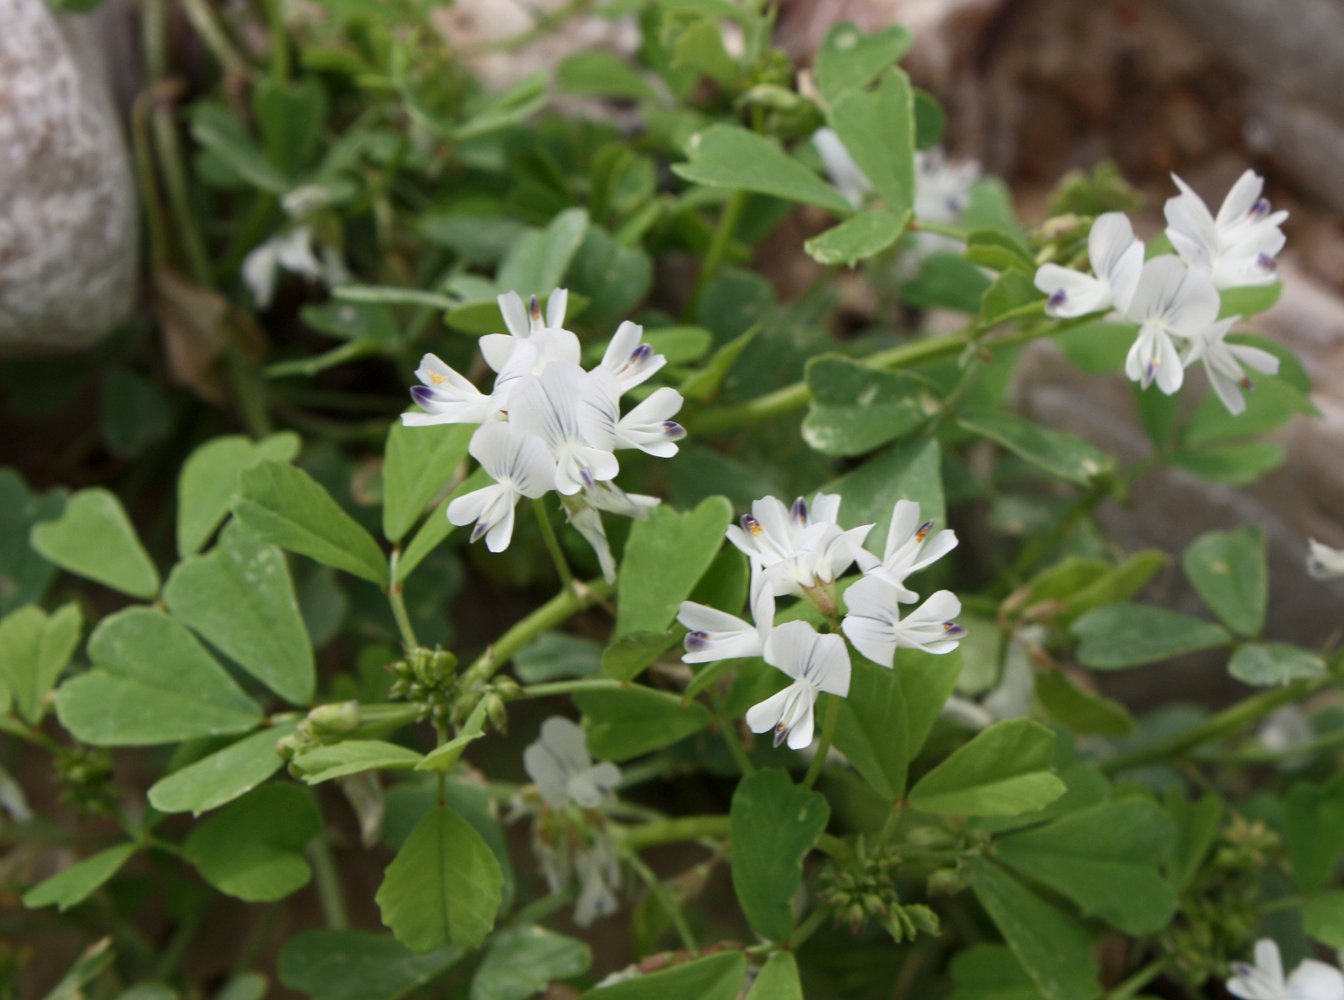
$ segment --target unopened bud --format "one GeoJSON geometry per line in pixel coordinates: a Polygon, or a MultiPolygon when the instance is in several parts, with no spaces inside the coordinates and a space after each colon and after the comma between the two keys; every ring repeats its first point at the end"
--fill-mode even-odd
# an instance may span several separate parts
{"type": "Polygon", "coordinates": [[[350,701],[320,705],[311,710],[307,720],[314,735],[334,735],[347,733],[358,727],[360,720],[360,707],[358,701],[350,701]]]}
{"type": "Polygon", "coordinates": [[[497,694],[490,694],[486,700],[486,712],[496,730],[502,733],[507,732],[508,713],[504,700],[497,694]]]}

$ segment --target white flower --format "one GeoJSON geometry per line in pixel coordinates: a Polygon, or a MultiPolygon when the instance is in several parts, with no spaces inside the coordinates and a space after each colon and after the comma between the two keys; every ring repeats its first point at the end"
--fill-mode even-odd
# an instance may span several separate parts
{"type": "Polygon", "coordinates": [[[948,590],[937,591],[917,608],[902,617],[898,603],[899,591],[889,583],[875,576],[867,576],[854,584],[844,593],[848,613],[841,624],[844,633],[862,654],[882,666],[891,667],[897,648],[914,648],[937,654],[947,653],[956,647],[966,630],[952,620],[962,610],[959,600],[948,590]]]}
{"type": "Polygon", "coordinates": [[[1272,282],[1276,275],[1275,255],[1283,248],[1285,238],[1279,227],[1289,214],[1285,211],[1271,212],[1269,202],[1261,196],[1263,178],[1248,169],[1232,187],[1214,218],[1202,200],[1179,176],[1171,175],[1182,194],[1165,202],[1164,211],[1168,224],[1167,234],[1173,246],[1190,267],[1209,273],[1219,289],[1272,282]]]}
{"type": "Polygon", "coordinates": [[[539,739],[524,750],[524,767],[547,805],[554,809],[561,809],[571,802],[585,809],[593,809],[609,799],[621,776],[619,768],[610,762],[592,763],[583,729],[569,719],[557,716],[549,718],[542,724],[539,739]]]}
{"type": "Polygon", "coordinates": [[[1256,942],[1254,952],[1255,964],[1237,963],[1233,965],[1234,976],[1226,983],[1229,993],[1243,1000],[1344,1000],[1344,977],[1338,969],[1314,959],[1305,959],[1285,981],[1279,947],[1271,939],[1261,939],[1256,942]]]}
{"type": "Polygon", "coordinates": [[[1044,264],[1037,270],[1035,286],[1048,295],[1045,311],[1050,317],[1065,318],[1074,317],[1115,307],[1123,312],[1128,308],[1138,284],[1144,261],[1144,245],[1134,237],[1130,221],[1122,212],[1101,214],[1094,222],[1088,236],[1089,263],[1095,276],[1052,264],[1044,264]]]}
{"type": "Polygon", "coordinates": [[[1344,576],[1344,550],[1330,548],[1312,539],[1309,542],[1309,553],[1307,561],[1307,570],[1314,579],[1323,580],[1344,576]]]}
{"type": "Polygon", "coordinates": [[[1139,334],[1126,359],[1125,374],[1146,388],[1155,381],[1162,392],[1169,395],[1177,391],[1183,383],[1183,367],[1173,338],[1190,341],[1205,334],[1216,322],[1220,304],[1219,294],[1206,274],[1188,268],[1174,255],[1162,255],[1144,263],[1136,291],[1123,315],[1125,319],[1141,324],[1139,334]]]}
{"type": "Polygon", "coordinates": [[[612,451],[618,408],[603,379],[595,378],[577,365],[553,360],[537,375],[528,375],[519,379],[509,398],[509,423],[543,440],[555,459],[557,465],[554,488],[563,495],[571,495],[596,482],[613,479],[620,469],[612,451]]]}
{"type": "Polygon", "coordinates": [[[496,482],[489,486],[458,497],[449,504],[446,515],[452,524],[460,526],[476,522],[470,538],[474,542],[484,535],[490,552],[500,552],[507,548],[512,536],[515,505],[520,497],[539,498],[552,488],[555,480],[555,461],[542,441],[503,422],[489,422],[478,428],[469,445],[469,452],[496,482]]]}
{"type": "Polygon", "coordinates": [[[764,645],[764,659],[795,680],[789,686],[750,708],[745,715],[748,726],[754,734],[773,730],[775,747],[786,741],[791,749],[801,749],[811,744],[814,730],[813,711],[818,692],[824,691],[834,696],[848,696],[851,672],[849,656],[841,637],[833,634],[819,634],[807,622],[795,621],[774,627],[764,645]]]}
{"type": "Polygon", "coordinates": [[[915,217],[922,221],[952,225],[959,221],[969,199],[971,189],[981,176],[980,164],[972,159],[955,164],[950,163],[941,147],[915,151],[915,191],[913,209],[915,217]]]}
{"type": "Polygon", "coordinates": [[[753,574],[761,572],[776,596],[806,596],[807,591],[831,583],[859,558],[863,541],[873,526],[868,524],[845,532],[836,522],[841,498],[837,495],[817,494],[811,508],[800,496],[789,509],[777,498],[769,496],[754,500],[751,514],[743,515],[740,526],[730,524],[726,533],[729,540],[752,561],[753,574]]]}
{"type": "Polygon", "coordinates": [[[854,161],[833,129],[825,126],[813,133],[812,142],[822,160],[827,173],[838,190],[855,208],[859,208],[872,189],[870,181],[854,161]]]}
{"type": "Polygon", "coordinates": [[[533,295],[527,308],[516,291],[499,295],[497,299],[510,334],[487,334],[480,338],[480,349],[488,365],[497,373],[529,371],[537,375],[549,362],[558,361],[577,366],[580,358],[580,345],[576,335],[562,326],[567,303],[567,289],[556,289],[551,292],[544,321],[537,297],[533,295]],[[535,353],[514,357],[518,347],[522,343],[529,344],[535,353]]]}
{"type": "Polygon", "coordinates": [[[620,880],[620,868],[613,844],[607,835],[599,834],[588,849],[576,852],[573,860],[575,875],[579,883],[579,892],[574,911],[574,922],[581,927],[588,927],[595,919],[611,915],[618,907],[617,891],[620,880]]]}
{"type": "Polygon", "coordinates": [[[251,250],[242,263],[242,275],[258,308],[265,309],[272,301],[279,271],[284,270],[314,280],[323,279],[327,271],[314,253],[312,246],[313,232],[308,226],[297,226],[287,231],[276,235],[251,250]]]}
{"type": "Polygon", "coordinates": [[[671,457],[679,451],[676,442],[684,438],[686,433],[683,427],[670,418],[679,413],[684,401],[680,393],[669,387],[660,387],[616,423],[614,430],[614,444],[616,448],[637,448],[655,457],[671,457]]]}
{"type": "Polygon", "coordinates": [[[861,552],[860,563],[866,574],[885,581],[896,589],[898,602],[912,602],[918,600],[918,595],[904,586],[905,578],[931,564],[957,546],[958,542],[955,532],[945,529],[931,536],[934,520],[920,521],[920,504],[903,498],[894,505],[882,560],[878,562],[873,556],[861,552]]]}
{"type": "Polygon", "coordinates": [[[621,394],[642,383],[666,364],[666,356],[655,353],[650,345],[642,342],[643,327],[628,321],[621,323],[611,340],[599,366],[614,374],[619,381],[621,394]]]}
{"type": "Polygon", "coordinates": [[[752,598],[752,610],[754,625],[725,612],[691,601],[684,602],[679,606],[678,621],[689,630],[684,639],[685,654],[682,659],[687,663],[699,663],[727,659],[762,656],[774,622],[775,601],[773,593],[766,587],[758,587],[752,598]]]}
{"type": "Polygon", "coordinates": [[[497,409],[491,396],[481,392],[467,379],[433,354],[425,354],[415,374],[422,384],[411,388],[410,392],[413,399],[427,413],[406,413],[401,416],[406,426],[422,426],[451,423],[482,423],[497,409]]]}
{"type": "Polygon", "coordinates": [[[1227,333],[1240,317],[1233,317],[1214,324],[1193,340],[1185,360],[1187,365],[1197,360],[1202,361],[1211,384],[1218,396],[1233,415],[1245,412],[1246,404],[1242,390],[1254,390],[1254,384],[1246,374],[1243,366],[1264,374],[1272,375],[1278,372],[1279,359],[1265,350],[1250,346],[1227,343],[1225,339],[1227,333]]]}

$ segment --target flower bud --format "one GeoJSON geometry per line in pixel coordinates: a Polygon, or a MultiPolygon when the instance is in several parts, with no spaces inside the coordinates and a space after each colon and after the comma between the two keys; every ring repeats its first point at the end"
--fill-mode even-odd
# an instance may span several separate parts
{"type": "Polygon", "coordinates": [[[358,701],[350,701],[320,705],[312,709],[307,718],[310,731],[315,736],[329,736],[347,733],[356,728],[360,721],[360,707],[358,701]]]}

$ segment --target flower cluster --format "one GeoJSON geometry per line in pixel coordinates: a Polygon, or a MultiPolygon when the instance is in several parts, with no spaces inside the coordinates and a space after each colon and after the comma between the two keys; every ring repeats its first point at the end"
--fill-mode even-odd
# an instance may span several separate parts
{"type": "Polygon", "coordinates": [[[1313,959],[1304,959],[1285,980],[1280,952],[1277,944],[1268,938],[1256,942],[1254,952],[1255,964],[1235,963],[1233,967],[1234,976],[1226,982],[1228,992],[1242,1000],[1344,1000],[1344,975],[1335,967],[1313,959]]]}
{"type": "Polygon", "coordinates": [[[669,387],[658,388],[622,417],[620,396],[647,380],[667,362],[644,341],[642,327],[626,321],[619,326],[600,363],[589,371],[581,367],[579,337],[563,327],[568,292],[559,288],[550,295],[545,317],[534,295],[528,308],[514,291],[498,297],[509,333],[484,335],[479,345],[486,364],[497,374],[488,394],[432,354],[425,355],[415,375],[422,384],[411,388],[411,396],[424,412],[402,414],[409,427],[459,422],[479,424],[468,450],[494,481],[491,485],[454,499],[446,512],[451,523],[461,526],[474,523],[471,541],[484,537],[490,551],[504,551],[512,538],[515,506],[521,497],[537,499],[554,489],[570,521],[592,545],[609,580],[614,578],[614,564],[599,512],[608,511],[641,518],[660,501],[654,497],[625,493],[612,482],[620,470],[616,450],[634,448],[659,457],[672,456],[685,432],[674,420],[684,398],[669,387]]]}
{"type": "Polygon", "coordinates": [[[813,709],[820,691],[846,698],[850,686],[851,658],[845,640],[866,657],[889,669],[900,647],[942,654],[954,649],[965,631],[953,621],[961,604],[950,591],[939,591],[903,616],[900,605],[918,602],[918,594],[906,587],[906,578],[949,552],[958,542],[950,529],[933,533],[933,521],[920,521],[919,504],[904,499],[895,503],[882,559],[861,547],[873,525],[844,530],[838,523],[840,497],[819,493],[810,505],[801,497],[790,507],[772,496],[755,500],[751,512],[726,530],[728,539],[749,558],[751,569],[750,603],[753,622],[688,600],[681,605],[678,618],[686,628],[684,663],[696,663],[758,656],[793,680],[789,686],[749,709],[745,719],[753,733],[773,731],[775,744],[800,749],[811,744],[814,730],[813,709]],[[855,564],[864,574],[842,594],[846,612],[840,625],[843,635],[821,631],[802,620],[775,625],[775,600],[790,596],[806,599],[833,623],[840,610],[837,580],[855,564]]]}
{"type": "Polygon", "coordinates": [[[1271,375],[1278,371],[1278,359],[1262,349],[1226,342],[1226,335],[1240,317],[1220,318],[1220,290],[1272,282],[1277,274],[1274,258],[1286,241],[1280,227],[1288,212],[1273,212],[1262,194],[1263,178],[1248,169],[1234,185],[1214,217],[1192,188],[1173,175],[1181,194],[1165,202],[1166,235],[1178,255],[1164,254],[1145,261],[1144,244],[1135,237],[1129,218],[1117,211],[1097,217],[1087,237],[1091,274],[1052,264],[1041,265],[1035,277],[1035,286],[1047,295],[1046,313],[1052,317],[1067,318],[1113,310],[1121,319],[1138,325],[1138,335],[1126,358],[1125,374],[1146,388],[1155,382],[1162,393],[1173,394],[1182,386],[1185,367],[1202,360],[1212,387],[1232,414],[1245,411],[1244,391],[1254,387],[1245,369],[1271,375]]]}
{"type": "Polygon", "coordinates": [[[535,824],[534,846],[551,892],[560,891],[573,876],[580,886],[573,919],[580,926],[587,926],[595,919],[616,911],[620,871],[615,849],[598,810],[614,798],[613,791],[622,776],[618,767],[606,761],[593,765],[583,729],[564,717],[552,717],[543,722],[539,739],[524,750],[524,768],[536,786],[542,802],[535,824]]]}

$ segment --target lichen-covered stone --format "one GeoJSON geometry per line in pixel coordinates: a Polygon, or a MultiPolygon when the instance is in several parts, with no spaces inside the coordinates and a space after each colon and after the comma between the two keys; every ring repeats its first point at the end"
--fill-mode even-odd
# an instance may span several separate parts
{"type": "Polygon", "coordinates": [[[95,342],[129,313],[135,288],[137,227],[134,181],[91,24],[78,17],[54,15],[43,0],[0,0],[0,207],[0,355],[48,353],[79,348],[95,342]]]}

